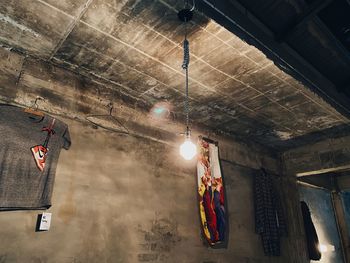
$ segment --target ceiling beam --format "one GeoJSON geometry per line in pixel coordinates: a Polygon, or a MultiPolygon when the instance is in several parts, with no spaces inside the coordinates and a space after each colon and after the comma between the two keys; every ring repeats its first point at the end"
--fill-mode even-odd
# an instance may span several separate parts
{"type": "Polygon", "coordinates": [[[253,45],[262,51],[270,59],[283,70],[296,79],[300,81],[311,90],[321,97],[338,111],[346,117],[350,117],[350,101],[346,96],[342,96],[336,89],[335,84],[328,79],[289,45],[285,42],[280,43],[275,40],[275,34],[258,19],[248,10],[235,0],[225,0],[221,1],[207,0],[196,1],[196,8],[226,28],[251,45],[253,45]]]}
{"type": "Polygon", "coordinates": [[[298,178],[297,183],[299,185],[300,185],[313,188],[317,189],[322,190],[330,191],[331,190],[325,187],[314,184],[309,183],[301,181],[298,178]]]}
{"type": "Polygon", "coordinates": [[[64,34],[60,40],[57,44],[53,51],[52,51],[49,59],[52,60],[55,55],[64,42],[68,37],[74,29],[79,22],[82,17],[86,12],[88,8],[93,0],[87,0],[82,9],[79,13],[73,20],[66,30],[64,34]]]}
{"type": "Polygon", "coordinates": [[[309,6],[302,14],[297,17],[297,21],[294,23],[288,26],[284,31],[280,33],[275,35],[275,40],[279,42],[282,42],[287,38],[299,27],[304,24],[310,19],[314,17],[320,11],[330,4],[333,0],[318,0],[309,6]]]}

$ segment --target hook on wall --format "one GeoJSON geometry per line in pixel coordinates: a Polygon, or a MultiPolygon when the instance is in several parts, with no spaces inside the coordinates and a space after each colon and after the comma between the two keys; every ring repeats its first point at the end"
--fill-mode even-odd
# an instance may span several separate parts
{"type": "Polygon", "coordinates": [[[184,0],[184,5],[187,10],[188,7],[190,11],[193,11],[195,8],[195,0],[192,0],[192,6],[193,7],[189,8],[190,4],[189,5],[189,0],[184,0]]]}
{"type": "Polygon", "coordinates": [[[24,109],[24,112],[41,117],[41,120],[39,120],[39,122],[42,121],[44,117],[44,113],[40,111],[39,110],[39,106],[37,102],[40,100],[43,101],[45,101],[45,99],[39,96],[37,96],[31,106],[24,109]]]}
{"type": "Polygon", "coordinates": [[[40,100],[42,101],[46,101],[45,100],[43,97],[37,96],[35,99],[33,104],[32,107],[33,108],[36,110],[40,109],[39,108],[39,106],[37,102],[40,100]]]}
{"type": "Polygon", "coordinates": [[[109,109],[109,115],[112,116],[112,114],[114,106],[112,102],[109,102],[107,106],[109,109]]]}

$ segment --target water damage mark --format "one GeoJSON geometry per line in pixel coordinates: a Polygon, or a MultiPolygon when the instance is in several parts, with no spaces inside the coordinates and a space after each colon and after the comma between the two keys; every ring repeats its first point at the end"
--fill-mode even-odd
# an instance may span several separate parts
{"type": "Polygon", "coordinates": [[[177,222],[169,217],[161,217],[160,213],[156,213],[155,218],[151,223],[150,229],[145,229],[139,224],[139,232],[143,234],[144,241],[140,244],[141,249],[143,253],[138,254],[138,258],[139,262],[152,261],[164,261],[166,262],[169,256],[169,253],[182,239],[178,232],[178,226],[177,222]]]}
{"type": "MultiPolygon", "coordinates": [[[[133,0],[124,2],[126,3],[119,9],[121,13],[126,14],[128,18],[143,24],[147,27],[157,31],[158,33],[171,39],[177,43],[179,39],[182,39],[185,33],[185,28],[182,23],[178,18],[177,14],[184,6],[182,1],[177,1],[161,0],[157,1],[147,0],[133,0]]],[[[189,24],[187,30],[191,36],[192,35],[203,30],[210,21],[210,19],[197,10],[192,20],[189,24]]],[[[116,6],[120,6],[121,5],[118,0],[116,6]]]]}
{"type": "Polygon", "coordinates": [[[293,136],[294,135],[290,132],[282,131],[275,130],[274,132],[278,137],[279,139],[284,140],[288,140],[292,138],[293,136]]]}
{"type": "Polygon", "coordinates": [[[19,29],[24,32],[27,32],[32,34],[36,37],[38,37],[41,35],[39,34],[30,28],[29,28],[24,25],[20,24],[11,18],[0,13],[0,21],[4,22],[13,26],[19,29]]]}

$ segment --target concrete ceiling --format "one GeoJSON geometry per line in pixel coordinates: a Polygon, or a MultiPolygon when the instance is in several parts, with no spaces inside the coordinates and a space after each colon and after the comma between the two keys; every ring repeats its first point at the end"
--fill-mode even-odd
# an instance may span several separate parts
{"type": "Polygon", "coordinates": [[[273,34],[276,41],[286,43],[298,54],[299,54],[324,76],[334,84],[337,90],[346,96],[350,96],[350,16],[350,2],[347,0],[311,0],[302,1],[270,0],[261,1],[251,0],[240,0],[239,2],[254,14],[273,34]]]}
{"type": "MultiPolygon", "coordinates": [[[[176,11],[182,8],[183,1],[167,0],[67,0],[63,1],[45,0],[6,0],[0,2],[0,45],[55,63],[84,75],[108,81],[129,95],[143,102],[148,111],[156,102],[167,101],[172,104],[174,113],[178,120],[183,119],[184,85],[184,75],[181,68],[184,27],[178,20],[176,11]]],[[[190,73],[190,119],[196,125],[201,125],[211,130],[245,138],[273,148],[291,147],[305,140],[313,140],[348,129],[349,120],[301,83],[282,71],[258,49],[246,43],[226,29],[204,15],[196,12],[194,19],[188,27],[191,54],[190,73]]]]}

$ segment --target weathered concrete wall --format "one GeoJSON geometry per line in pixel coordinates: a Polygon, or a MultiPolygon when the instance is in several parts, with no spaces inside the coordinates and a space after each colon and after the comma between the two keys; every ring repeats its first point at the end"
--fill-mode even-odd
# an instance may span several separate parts
{"type": "MultiPolygon", "coordinates": [[[[338,189],[341,190],[348,189],[349,185],[347,173],[350,168],[350,136],[334,138],[292,149],[282,154],[283,163],[285,170],[285,174],[290,177],[301,176],[305,176],[302,180],[303,181],[334,190],[338,189]],[[332,182],[331,174],[342,176],[336,176],[332,182]],[[306,177],[310,177],[308,180],[306,177]]],[[[347,207],[343,206],[338,193],[332,193],[336,215],[340,233],[341,240],[343,244],[344,256],[340,250],[336,252],[340,254],[339,258],[350,258],[349,240],[347,228],[350,224],[350,222],[345,216],[344,212],[347,207]]],[[[334,220],[329,218],[333,216],[324,214],[321,215],[324,219],[320,221],[319,228],[330,228],[325,221],[334,222],[334,220]]],[[[311,198],[315,204],[320,203],[320,205],[325,202],[321,195],[316,195],[311,198]]],[[[338,259],[332,258],[331,254],[325,254],[326,258],[324,262],[337,262],[338,259]]],[[[325,207],[315,207],[320,210],[325,207]]]]}
{"type": "MultiPolygon", "coordinates": [[[[38,95],[46,100],[38,102],[40,109],[52,113],[84,121],[87,114],[106,114],[108,109],[106,105],[110,102],[114,103],[113,115],[123,122],[127,122],[127,126],[133,133],[158,140],[167,143],[178,143],[178,139],[183,140],[178,135],[184,131],[183,122],[183,116],[174,115],[168,121],[155,121],[150,119],[148,112],[152,106],[140,98],[134,97],[132,90],[105,81],[94,76],[82,76],[49,63],[0,48],[0,100],[21,105],[31,106],[38,95]]],[[[231,140],[233,136],[225,139],[231,142],[230,151],[239,151],[241,161],[245,163],[246,156],[256,159],[255,168],[261,167],[261,160],[264,165],[274,166],[273,170],[277,170],[276,163],[269,160],[278,157],[260,146],[249,141],[239,143],[247,147],[235,147],[236,143],[231,140]],[[257,151],[248,151],[252,146],[257,151]]],[[[207,126],[193,127],[193,135],[203,134],[214,139],[218,138],[207,126]]],[[[161,97],[153,103],[162,101],[161,97]]],[[[221,141],[225,138],[221,136],[221,141]]]]}
{"type": "Polygon", "coordinates": [[[343,191],[340,193],[343,204],[344,211],[345,217],[346,222],[349,222],[347,225],[348,234],[349,232],[350,234],[350,191],[348,190],[344,191],[343,191]]]}
{"type": "Polygon", "coordinates": [[[339,188],[340,191],[349,191],[350,189],[350,171],[346,171],[344,172],[339,174],[338,173],[336,178],[337,180],[337,184],[339,188]]]}
{"type": "Polygon", "coordinates": [[[333,172],[337,171],[337,172],[350,169],[350,136],[330,139],[313,144],[293,149],[286,152],[282,155],[285,161],[286,170],[291,174],[295,174],[300,176],[333,172]]]}
{"type": "MultiPolygon", "coordinates": [[[[69,151],[62,151],[57,172],[53,201],[53,207],[48,210],[53,213],[52,226],[51,231],[38,233],[34,232],[37,212],[24,211],[14,212],[1,212],[0,217],[0,256],[2,262],[170,262],[298,262],[289,260],[291,252],[286,245],[288,239],[283,239],[283,257],[271,259],[264,256],[259,236],[254,233],[254,223],[252,185],[252,175],[256,170],[224,161],[222,165],[226,183],[230,224],[230,237],[228,249],[214,250],[206,247],[205,242],[201,237],[197,205],[195,170],[194,162],[186,163],[179,157],[177,148],[151,140],[122,135],[94,129],[90,126],[66,119],[69,125],[73,144],[69,151]]],[[[233,154],[227,154],[229,160],[239,159],[233,154]]],[[[253,166],[253,158],[248,166],[253,166]]]]}
{"type": "Polygon", "coordinates": [[[288,227],[288,240],[286,243],[289,253],[289,258],[290,262],[309,262],[306,249],[306,241],[300,206],[300,200],[297,182],[295,176],[290,174],[285,170],[283,170],[283,175],[280,179],[280,191],[282,192],[282,196],[284,200],[284,204],[286,215],[288,227]]]}
{"type": "MultiPolygon", "coordinates": [[[[289,237],[282,240],[282,258],[268,258],[264,256],[259,236],[254,233],[253,197],[252,192],[252,174],[262,166],[279,174],[281,169],[276,157],[258,145],[240,142],[221,136],[215,135],[210,137],[219,141],[223,170],[226,182],[230,232],[229,248],[213,250],[207,247],[201,236],[198,216],[195,173],[195,163],[182,162],[178,154],[178,144],[183,138],[176,135],[184,129],[177,119],[164,122],[151,122],[147,114],[147,104],[123,93],[123,88],[112,87],[100,80],[80,76],[47,63],[22,56],[5,50],[0,51],[0,100],[29,106],[38,94],[46,99],[39,106],[50,114],[56,115],[69,124],[73,145],[69,151],[63,151],[57,171],[52,207],[49,211],[53,212],[52,229],[48,232],[34,233],[37,211],[0,212],[0,262],[146,262],[306,262],[299,221],[294,219],[298,200],[295,182],[289,177],[280,180],[282,194],[288,216],[289,237]],[[131,131],[129,136],[112,133],[95,128],[83,121],[86,114],[106,112],[104,105],[113,100],[116,108],[114,114],[124,122],[131,131]]],[[[198,134],[208,135],[205,127],[197,127],[194,131],[194,136],[198,134]]]]}
{"type": "Polygon", "coordinates": [[[345,262],[349,262],[350,256],[350,240],[349,233],[348,229],[350,221],[348,221],[348,219],[346,215],[346,211],[347,207],[345,206],[343,201],[341,192],[333,191],[331,193],[331,198],[334,210],[334,215],[336,220],[338,232],[341,244],[342,250],[343,261],[345,262]]]}

